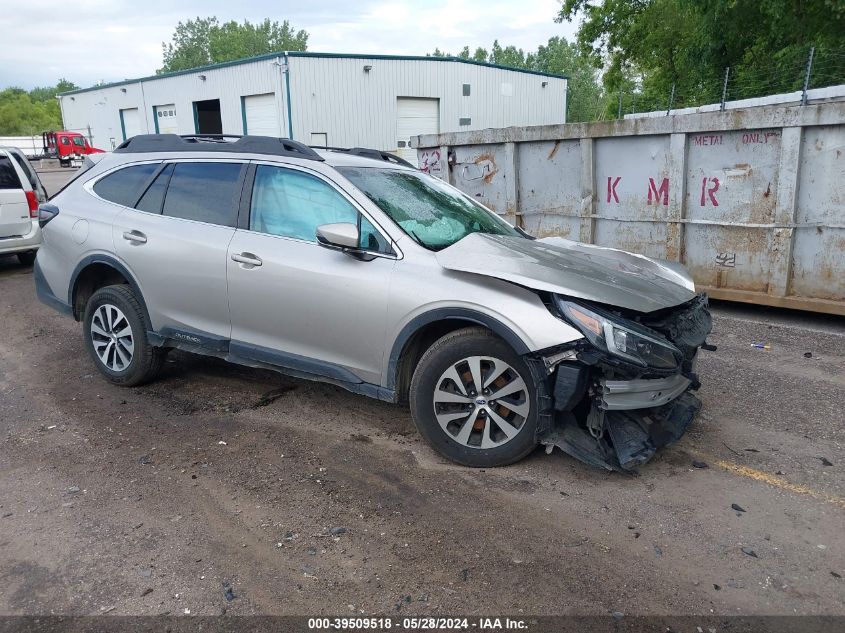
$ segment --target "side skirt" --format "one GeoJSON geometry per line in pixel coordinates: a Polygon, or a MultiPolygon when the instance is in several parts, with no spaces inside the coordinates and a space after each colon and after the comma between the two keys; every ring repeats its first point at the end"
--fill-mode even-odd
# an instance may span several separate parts
{"type": "Polygon", "coordinates": [[[345,368],[318,360],[226,339],[199,332],[164,328],[159,332],[147,332],[148,339],[153,346],[172,348],[191,353],[219,358],[228,362],[244,366],[267,369],[292,377],[336,385],[351,392],[391,403],[399,402],[395,391],[378,385],[361,381],[357,376],[345,368]]]}

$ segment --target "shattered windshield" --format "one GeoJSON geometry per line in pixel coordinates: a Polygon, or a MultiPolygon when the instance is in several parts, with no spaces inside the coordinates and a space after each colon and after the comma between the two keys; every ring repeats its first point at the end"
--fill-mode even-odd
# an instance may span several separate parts
{"type": "Polygon", "coordinates": [[[432,250],[441,250],[455,243],[467,235],[473,233],[520,236],[518,231],[494,214],[436,178],[420,172],[393,169],[338,167],[339,171],[377,205],[412,238],[423,246],[432,250]]]}

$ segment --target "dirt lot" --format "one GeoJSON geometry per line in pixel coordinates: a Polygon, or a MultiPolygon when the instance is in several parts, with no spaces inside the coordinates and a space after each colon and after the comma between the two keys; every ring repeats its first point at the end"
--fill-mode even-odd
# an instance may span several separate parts
{"type": "Polygon", "coordinates": [[[0,264],[0,614],[221,614],[398,614],[845,614],[845,321],[723,305],[715,307],[715,351],[701,360],[703,412],[685,437],[631,477],[592,469],[558,452],[548,457],[540,450],[515,467],[474,471],[445,463],[418,438],[407,410],[326,386],[179,353],[172,354],[161,380],[139,389],[121,389],[101,381],[83,347],[80,326],[36,301],[30,270],[7,257],[0,264]],[[751,348],[754,341],[767,341],[770,351],[751,348]]]}

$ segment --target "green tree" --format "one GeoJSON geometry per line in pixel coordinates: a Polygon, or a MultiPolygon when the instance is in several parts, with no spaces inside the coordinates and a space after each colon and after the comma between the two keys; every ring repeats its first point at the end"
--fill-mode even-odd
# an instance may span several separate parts
{"type": "Polygon", "coordinates": [[[0,91],[0,135],[18,136],[37,135],[44,131],[60,129],[62,125],[60,110],[55,96],[60,92],[76,89],[76,85],[62,78],[54,87],[37,87],[28,92],[20,88],[12,87],[0,91]]]}
{"type": "Polygon", "coordinates": [[[526,68],[526,57],[524,51],[514,46],[502,47],[495,39],[488,58],[489,63],[517,68],[526,68]]]}
{"type": "Polygon", "coordinates": [[[254,24],[246,20],[242,23],[231,21],[220,24],[216,17],[198,18],[177,23],[171,43],[163,43],[163,66],[156,72],[165,73],[264,54],[285,51],[303,51],[307,49],[308,32],[302,30],[296,31],[287,20],[280,22],[266,19],[262,22],[254,24]]]}
{"type": "Polygon", "coordinates": [[[469,46],[465,46],[458,55],[459,58],[480,62],[487,62],[489,56],[487,50],[481,47],[476,48],[474,52],[470,52],[469,46]]]}
{"type": "Polygon", "coordinates": [[[810,47],[815,47],[818,64],[814,65],[811,87],[840,83],[845,75],[845,1],[834,0],[564,0],[557,21],[581,19],[577,40],[582,52],[591,58],[596,67],[604,67],[603,81],[610,97],[607,109],[615,117],[618,106],[617,94],[624,95],[623,109],[647,110],[668,107],[670,95],[674,94],[673,106],[680,107],[720,101],[726,67],[730,67],[729,100],[792,91],[801,87],[810,47]]]}
{"type": "Polygon", "coordinates": [[[569,43],[565,38],[556,36],[549,39],[546,45],[540,45],[536,53],[529,53],[526,58],[526,67],[530,69],[553,74],[561,74],[569,77],[568,87],[567,122],[591,121],[599,118],[604,108],[604,94],[600,84],[597,70],[589,57],[583,54],[575,43],[569,43]]]}

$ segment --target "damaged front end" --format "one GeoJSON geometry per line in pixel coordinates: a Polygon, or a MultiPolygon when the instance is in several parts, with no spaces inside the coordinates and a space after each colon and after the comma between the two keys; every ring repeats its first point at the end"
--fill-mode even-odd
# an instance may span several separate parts
{"type": "Polygon", "coordinates": [[[679,439],[700,409],[700,401],[692,394],[701,385],[693,370],[698,348],[715,349],[705,342],[712,325],[706,294],[678,306],[645,314],[619,311],[557,296],[550,298],[549,306],[558,316],[575,326],[584,334],[584,338],[568,347],[554,350],[542,358],[548,379],[555,413],[553,422],[539,438],[550,453],[555,446],[590,465],[629,473],[651,458],[658,449],[679,439]]]}

